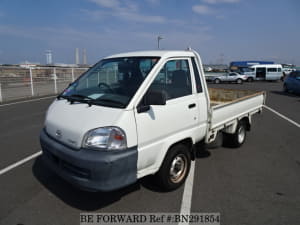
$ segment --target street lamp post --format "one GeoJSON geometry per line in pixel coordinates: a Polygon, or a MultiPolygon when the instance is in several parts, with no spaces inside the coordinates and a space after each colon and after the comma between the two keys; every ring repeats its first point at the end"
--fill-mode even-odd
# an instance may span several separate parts
{"type": "Polygon", "coordinates": [[[160,40],[164,39],[163,38],[163,37],[159,35],[157,38],[158,44],[158,49],[160,49],[160,40]]]}

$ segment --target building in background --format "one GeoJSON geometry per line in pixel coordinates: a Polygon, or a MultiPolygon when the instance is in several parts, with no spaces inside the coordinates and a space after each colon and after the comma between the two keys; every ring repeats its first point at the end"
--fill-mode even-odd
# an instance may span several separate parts
{"type": "Polygon", "coordinates": [[[49,65],[53,64],[52,57],[52,51],[51,50],[47,50],[46,53],[46,64],[49,65]]]}

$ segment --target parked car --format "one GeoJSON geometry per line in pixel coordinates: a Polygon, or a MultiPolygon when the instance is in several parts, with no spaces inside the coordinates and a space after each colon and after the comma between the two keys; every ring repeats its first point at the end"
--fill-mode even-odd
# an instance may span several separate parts
{"type": "Polygon", "coordinates": [[[291,68],[283,68],[282,70],[285,76],[286,75],[287,75],[296,70],[297,69],[291,68]]]}
{"type": "Polygon", "coordinates": [[[292,72],[297,70],[294,68],[283,68],[282,71],[283,71],[281,79],[281,81],[285,81],[283,80],[287,77],[286,76],[290,74],[292,72]]]}
{"type": "Polygon", "coordinates": [[[208,81],[210,81],[216,84],[218,84],[224,82],[231,82],[239,84],[241,84],[248,79],[248,76],[246,75],[242,75],[238,73],[234,72],[230,72],[230,73],[223,74],[218,76],[210,76],[205,79],[208,81]]]}
{"type": "Polygon", "coordinates": [[[300,94],[300,70],[299,70],[291,72],[289,75],[288,74],[284,81],[283,88],[284,92],[291,92],[300,94]]]}

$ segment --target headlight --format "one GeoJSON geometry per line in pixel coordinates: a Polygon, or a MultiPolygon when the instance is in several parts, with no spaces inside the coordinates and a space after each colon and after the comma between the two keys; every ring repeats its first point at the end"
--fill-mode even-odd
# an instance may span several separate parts
{"type": "Polygon", "coordinates": [[[88,131],[83,140],[83,147],[86,148],[98,150],[102,149],[117,150],[127,149],[127,144],[125,132],[120,128],[116,127],[102,127],[104,128],[99,128],[88,131]]]}

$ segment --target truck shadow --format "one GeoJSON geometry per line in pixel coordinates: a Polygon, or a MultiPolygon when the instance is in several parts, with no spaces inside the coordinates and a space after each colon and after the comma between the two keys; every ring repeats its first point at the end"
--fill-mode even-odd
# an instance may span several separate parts
{"type": "Polygon", "coordinates": [[[36,160],[32,168],[32,172],[35,177],[44,187],[58,198],[68,205],[74,208],[85,211],[91,211],[98,210],[121,200],[122,198],[130,193],[140,190],[141,186],[151,191],[161,193],[166,192],[160,188],[155,181],[154,176],[152,175],[142,178],[133,184],[118,190],[109,192],[89,192],[81,190],[73,186],[55,174],[49,169],[45,166],[40,155],[36,160]]]}
{"type": "Polygon", "coordinates": [[[127,187],[119,190],[108,192],[89,192],[83,191],[73,186],[66,182],[55,174],[43,164],[41,157],[38,157],[34,163],[32,168],[33,174],[36,178],[44,187],[61,200],[72,207],[82,210],[91,211],[100,209],[112,204],[120,200],[124,196],[132,192],[136,191],[140,189],[140,183],[138,182],[127,187]]]}
{"type": "MultiPolygon", "coordinates": [[[[165,191],[159,187],[155,181],[155,176],[152,175],[142,178],[135,183],[131,185],[121,189],[115,191],[107,192],[89,192],[81,190],[65,181],[55,174],[49,169],[44,164],[40,155],[35,161],[32,168],[32,172],[35,177],[44,187],[58,198],[68,205],[74,208],[85,211],[91,211],[98,210],[121,200],[122,198],[130,193],[140,190],[142,186],[143,187],[151,191],[160,193],[164,193],[165,191]]],[[[196,158],[205,158],[210,156],[210,152],[206,150],[206,148],[201,145],[196,145],[196,158]]]]}
{"type": "Polygon", "coordinates": [[[196,143],[194,147],[195,147],[196,153],[196,158],[206,158],[211,156],[211,154],[206,145],[203,141],[196,143]]]}

